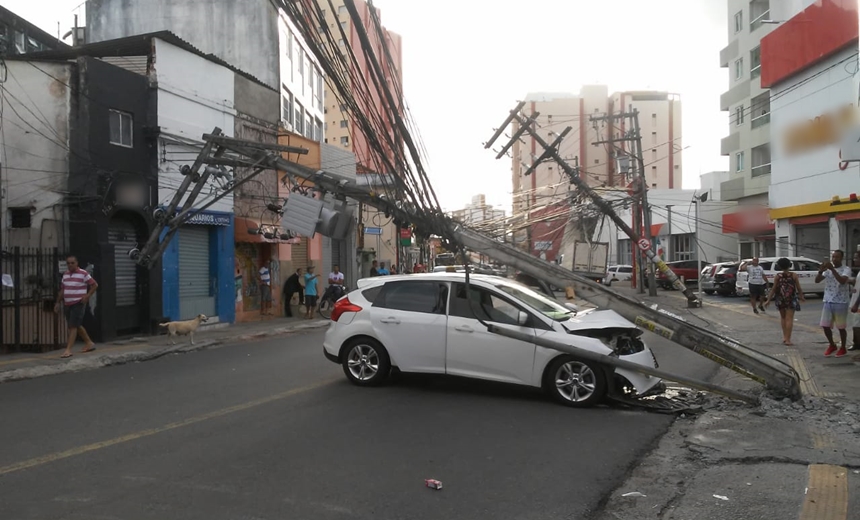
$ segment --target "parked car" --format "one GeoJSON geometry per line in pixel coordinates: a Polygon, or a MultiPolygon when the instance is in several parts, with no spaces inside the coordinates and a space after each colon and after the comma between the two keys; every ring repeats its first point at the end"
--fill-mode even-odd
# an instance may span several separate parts
{"type": "MultiPolygon", "coordinates": [[[[805,295],[814,294],[823,294],[824,290],[824,282],[816,283],[815,280],[820,266],[820,262],[804,257],[787,257],[791,262],[791,270],[797,274],[800,281],[801,288],[805,295]]],[[[744,270],[745,264],[749,264],[753,259],[746,259],[741,262],[736,283],[736,291],[739,296],[749,295],[748,280],[748,275],[744,270]]],[[[758,264],[763,267],[765,274],[769,280],[769,286],[772,285],[774,277],[777,273],[775,269],[775,264],[779,257],[761,257],[758,264]]]]}
{"type": "Polygon", "coordinates": [[[717,272],[714,277],[714,284],[717,294],[724,296],[729,296],[736,295],[736,285],[738,270],[740,263],[738,262],[734,262],[722,266],[717,272]]]}
{"type": "Polygon", "coordinates": [[[608,268],[606,273],[602,280],[602,284],[609,286],[616,282],[630,281],[633,274],[633,266],[629,265],[615,265],[608,268]]]}
{"type": "Polygon", "coordinates": [[[488,332],[475,315],[501,328],[552,339],[586,350],[611,356],[648,367],[658,367],[656,358],[641,339],[642,331],[612,310],[573,311],[513,280],[478,274],[471,276],[468,297],[463,273],[430,273],[406,276],[375,277],[358,280],[357,289],[340,299],[334,307],[324,342],[324,354],[330,361],[341,364],[348,380],[359,386],[374,386],[386,381],[393,367],[402,372],[435,373],[524,385],[542,388],[555,400],[568,406],[583,407],[599,403],[611,389],[641,396],[658,388],[661,380],[631,370],[617,369],[552,349],[488,332]]]}
{"type": "MultiPolygon", "coordinates": [[[[667,262],[667,266],[680,278],[686,283],[697,283],[699,274],[703,269],[706,263],[693,260],[686,260],[682,261],[667,262]]],[[[672,285],[669,281],[667,277],[658,271],[656,274],[656,282],[658,286],[664,289],[672,289],[672,285]]]]}
{"type": "Polygon", "coordinates": [[[710,295],[714,294],[717,290],[715,279],[716,273],[725,266],[731,264],[731,262],[720,262],[706,265],[700,274],[702,278],[701,286],[704,293],[710,295]]]}

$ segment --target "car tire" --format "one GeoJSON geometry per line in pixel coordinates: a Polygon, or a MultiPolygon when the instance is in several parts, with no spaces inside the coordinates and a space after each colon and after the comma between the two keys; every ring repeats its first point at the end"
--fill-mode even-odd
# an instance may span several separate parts
{"type": "Polygon", "coordinates": [[[715,294],[715,291],[713,290],[704,290],[704,293],[707,295],[711,295],[715,294]]]}
{"type": "Polygon", "coordinates": [[[603,367],[597,363],[580,359],[573,356],[564,355],[558,357],[551,362],[544,375],[544,389],[557,402],[566,406],[581,408],[593,406],[601,402],[606,395],[607,385],[603,367]],[[567,385],[561,385],[563,381],[567,385]]]}
{"type": "Polygon", "coordinates": [[[343,348],[341,359],[342,368],[348,380],[358,386],[377,386],[383,383],[389,376],[391,369],[390,358],[384,347],[378,342],[370,338],[363,337],[350,340],[343,348]]]}

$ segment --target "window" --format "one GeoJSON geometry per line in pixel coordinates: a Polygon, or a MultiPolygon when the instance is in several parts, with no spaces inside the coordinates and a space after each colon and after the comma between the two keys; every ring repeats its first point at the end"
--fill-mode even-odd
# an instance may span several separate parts
{"type": "Polygon", "coordinates": [[[340,128],[346,128],[348,127],[348,123],[347,120],[341,120],[340,123],[340,128]]]}
{"type": "Polygon", "coordinates": [[[681,261],[695,260],[696,256],[695,237],[691,232],[690,234],[684,234],[672,235],[672,242],[675,259],[681,261]]]}
{"type": "Polygon", "coordinates": [[[340,111],[342,112],[346,112],[347,110],[347,105],[345,104],[341,104],[340,107],[340,111]]]}
{"type": "Polygon", "coordinates": [[[25,228],[30,228],[32,224],[31,208],[9,208],[11,225],[12,228],[20,229],[25,228]]]}
{"type": "Polygon", "coordinates": [[[751,78],[755,78],[760,76],[761,72],[761,54],[760,47],[757,47],[750,52],[750,56],[751,78]]]}
{"type": "Polygon", "coordinates": [[[657,132],[652,132],[651,137],[652,135],[652,145],[656,145],[657,143],[657,132]]]}
{"type": "Polygon", "coordinates": [[[744,152],[740,152],[736,153],[736,172],[740,172],[744,170],[744,152]]]}
{"type": "Polygon", "coordinates": [[[752,99],[750,108],[751,112],[751,128],[757,128],[769,124],[770,120],[770,92],[764,92],[764,93],[752,99]]]}
{"type": "Polygon", "coordinates": [[[652,178],[656,178],[657,174],[657,168],[656,166],[652,166],[651,168],[652,178]]]}
{"type": "Polygon", "coordinates": [[[743,105],[739,105],[735,110],[735,118],[736,126],[741,126],[744,122],[744,109],[743,105]]]}
{"type": "Polygon", "coordinates": [[[129,147],[133,147],[133,118],[131,114],[111,109],[109,111],[109,125],[110,143],[118,146],[129,147]]]}
{"type": "Polygon", "coordinates": [[[324,101],[323,84],[322,75],[318,70],[317,72],[316,78],[317,82],[316,86],[317,100],[317,106],[319,110],[324,110],[324,101]]]}
{"type": "Polygon", "coordinates": [[[315,140],[319,142],[323,140],[323,124],[319,119],[315,119],[315,140]]]}
{"type": "Polygon", "coordinates": [[[632,258],[631,239],[619,239],[617,242],[617,258],[618,264],[631,265],[633,256],[632,258]]]}
{"type": "Polygon", "coordinates": [[[282,109],[283,118],[288,124],[292,124],[293,120],[293,110],[290,93],[287,93],[282,96],[283,100],[283,111],[282,109]]]}
{"type": "Polygon", "coordinates": [[[313,140],[315,139],[314,134],[314,121],[311,115],[308,113],[306,116],[304,133],[303,135],[309,139],[313,140]]]}
{"type": "Polygon", "coordinates": [[[599,159],[595,159],[594,162],[597,166],[598,165],[600,164],[600,160],[599,159]]]}
{"type": "Polygon", "coordinates": [[[751,176],[754,177],[770,174],[771,172],[771,157],[770,144],[768,143],[763,145],[758,146],[751,149],[751,176]]]}
{"type": "Polygon", "coordinates": [[[338,9],[338,15],[340,16],[347,15],[348,13],[346,7],[347,6],[341,5],[338,9]]]}
{"type": "Polygon", "coordinates": [[[509,301],[500,297],[485,289],[471,286],[469,292],[471,303],[467,297],[465,284],[456,283],[454,287],[454,297],[451,301],[450,315],[465,318],[477,319],[476,314],[484,321],[510,325],[518,325],[519,308],[509,301]]]}
{"type": "Polygon", "coordinates": [[[657,115],[656,113],[652,113],[652,117],[651,120],[652,124],[652,128],[656,128],[657,126],[657,115]]]}
{"type": "Polygon", "coordinates": [[[743,60],[744,59],[740,58],[739,59],[735,61],[735,79],[737,80],[742,78],[744,71],[743,60]]]}
{"type": "Polygon", "coordinates": [[[379,295],[374,298],[373,306],[383,308],[408,312],[414,312],[430,314],[446,314],[447,285],[437,282],[407,281],[405,282],[389,282],[384,285],[379,295]]]}
{"type": "Polygon", "coordinates": [[[652,161],[657,161],[657,151],[656,149],[652,149],[651,152],[652,157],[652,161]]]}
{"type": "Polygon", "coordinates": [[[340,139],[340,141],[341,145],[346,146],[350,145],[349,144],[349,140],[348,136],[342,136],[340,139]]]}
{"type": "Polygon", "coordinates": [[[295,128],[295,132],[301,135],[305,134],[304,133],[303,123],[304,121],[304,111],[302,105],[296,102],[295,105],[295,119],[294,124],[295,128]]]}
{"type": "Polygon", "coordinates": [[[735,33],[740,33],[743,29],[743,11],[738,11],[734,16],[734,25],[735,33]]]}
{"type": "Polygon", "coordinates": [[[347,29],[347,23],[345,22],[341,22],[341,27],[345,32],[347,29]]]}

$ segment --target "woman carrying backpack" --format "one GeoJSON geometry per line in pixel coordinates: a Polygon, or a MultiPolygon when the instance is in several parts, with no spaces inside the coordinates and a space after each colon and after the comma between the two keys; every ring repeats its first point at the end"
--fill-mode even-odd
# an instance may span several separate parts
{"type": "Polygon", "coordinates": [[[775,301],[781,317],[781,326],[784,338],[783,343],[788,346],[792,345],[791,338],[795,311],[800,311],[800,302],[805,302],[805,298],[802,292],[797,274],[790,271],[791,261],[786,258],[780,258],[776,263],[776,269],[780,272],[775,276],[773,285],[765,302],[765,307],[769,306],[771,300],[775,301]]]}

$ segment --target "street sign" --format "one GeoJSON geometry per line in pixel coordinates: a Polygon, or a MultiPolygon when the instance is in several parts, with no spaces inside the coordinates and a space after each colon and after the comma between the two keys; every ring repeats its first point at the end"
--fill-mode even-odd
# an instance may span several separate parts
{"type": "Polygon", "coordinates": [[[365,235],[381,235],[382,233],[382,228],[378,227],[365,227],[364,230],[365,235]]]}
{"type": "Polygon", "coordinates": [[[648,239],[643,238],[638,241],[638,245],[641,250],[644,251],[648,251],[651,247],[650,241],[646,240],[648,239]]]}

